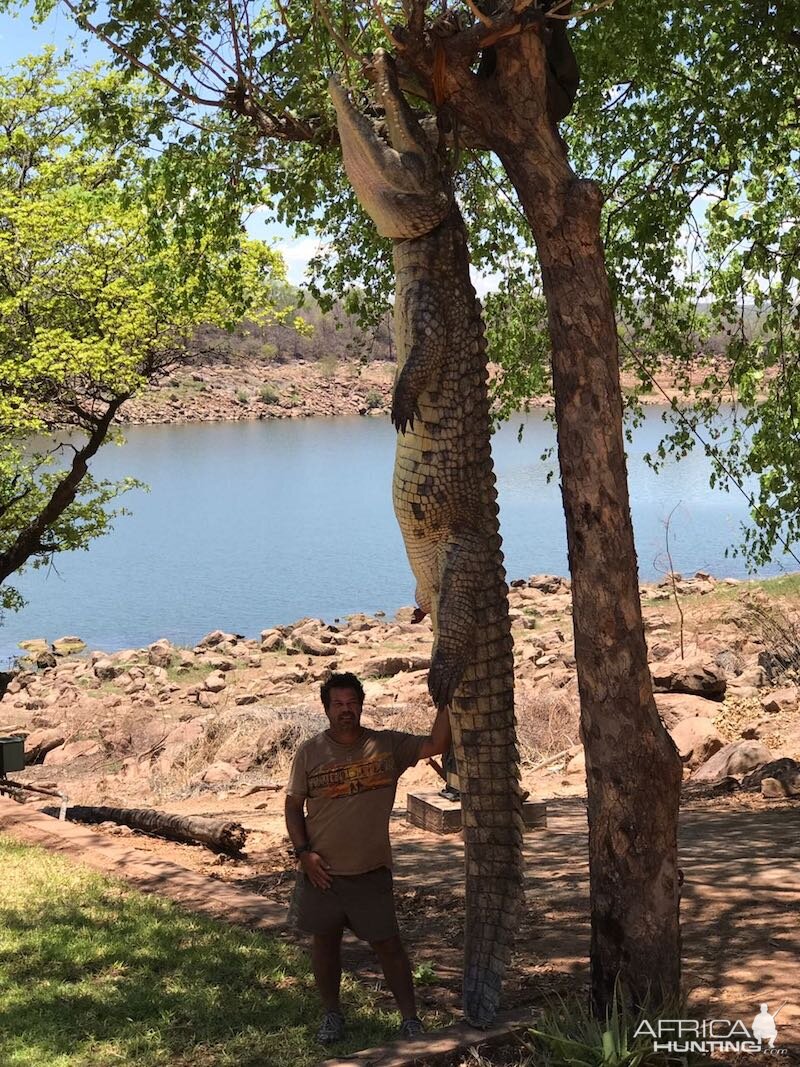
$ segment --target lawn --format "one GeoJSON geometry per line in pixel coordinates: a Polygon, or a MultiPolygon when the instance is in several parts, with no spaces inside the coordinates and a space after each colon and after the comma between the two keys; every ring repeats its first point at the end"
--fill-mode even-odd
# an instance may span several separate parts
{"type": "MultiPolygon", "coordinates": [[[[306,955],[291,944],[184,912],[170,903],[141,893],[39,849],[21,846],[0,835],[0,1063],[4,1067],[105,1067],[134,1064],[138,1067],[304,1067],[330,1055],[313,1040],[320,1010],[306,955]]],[[[384,1042],[394,1036],[400,1017],[376,1007],[377,994],[346,977],[343,988],[350,1037],[334,1048],[341,1054],[384,1042]]]]}

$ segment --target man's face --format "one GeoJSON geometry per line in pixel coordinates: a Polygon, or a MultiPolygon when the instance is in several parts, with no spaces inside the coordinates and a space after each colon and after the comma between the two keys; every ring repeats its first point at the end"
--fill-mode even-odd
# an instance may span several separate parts
{"type": "Polygon", "coordinates": [[[359,728],[362,708],[358,693],[350,688],[341,688],[335,687],[330,690],[329,699],[329,707],[325,710],[332,728],[348,733],[359,728]]]}

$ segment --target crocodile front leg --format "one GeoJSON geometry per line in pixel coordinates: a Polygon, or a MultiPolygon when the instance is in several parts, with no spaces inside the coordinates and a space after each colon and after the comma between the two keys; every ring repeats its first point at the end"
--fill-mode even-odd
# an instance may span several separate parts
{"type": "Polygon", "coordinates": [[[421,418],[420,398],[428,386],[438,380],[447,354],[446,314],[436,290],[424,277],[409,281],[397,290],[395,320],[397,324],[398,348],[407,353],[404,364],[398,367],[393,396],[391,419],[398,431],[405,433],[407,428],[413,429],[415,418],[421,418]]]}

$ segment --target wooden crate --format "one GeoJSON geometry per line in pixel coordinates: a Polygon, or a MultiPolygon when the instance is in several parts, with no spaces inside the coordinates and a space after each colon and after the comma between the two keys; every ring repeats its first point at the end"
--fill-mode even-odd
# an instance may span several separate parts
{"type": "MultiPolygon", "coordinates": [[[[407,793],[407,822],[422,829],[439,834],[457,833],[461,830],[462,823],[461,804],[446,799],[436,792],[407,793]]],[[[523,814],[526,830],[546,828],[547,822],[547,802],[527,800],[523,805],[523,814]]]]}

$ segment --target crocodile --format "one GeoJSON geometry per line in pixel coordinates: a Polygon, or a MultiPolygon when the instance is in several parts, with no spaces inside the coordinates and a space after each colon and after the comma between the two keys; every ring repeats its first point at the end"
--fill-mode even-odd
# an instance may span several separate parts
{"type": "Polygon", "coordinates": [[[381,235],[392,239],[395,280],[394,319],[398,359],[391,418],[398,432],[393,483],[394,506],[416,583],[418,614],[430,613],[434,638],[427,686],[437,708],[449,707],[462,802],[466,876],[463,1011],[469,1022],[484,1028],[494,1020],[522,897],[522,807],[514,713],[513,647],[490,442],[491,431],[486,347],[481,307],[470,280],[467,236],[443,153],[418,121],[400,89],[393,60],[382,52],[373,57],[371,72],[382,123],[361,113],[335,77],[330,82],[346,172],[356,194],[381,235]]]}

